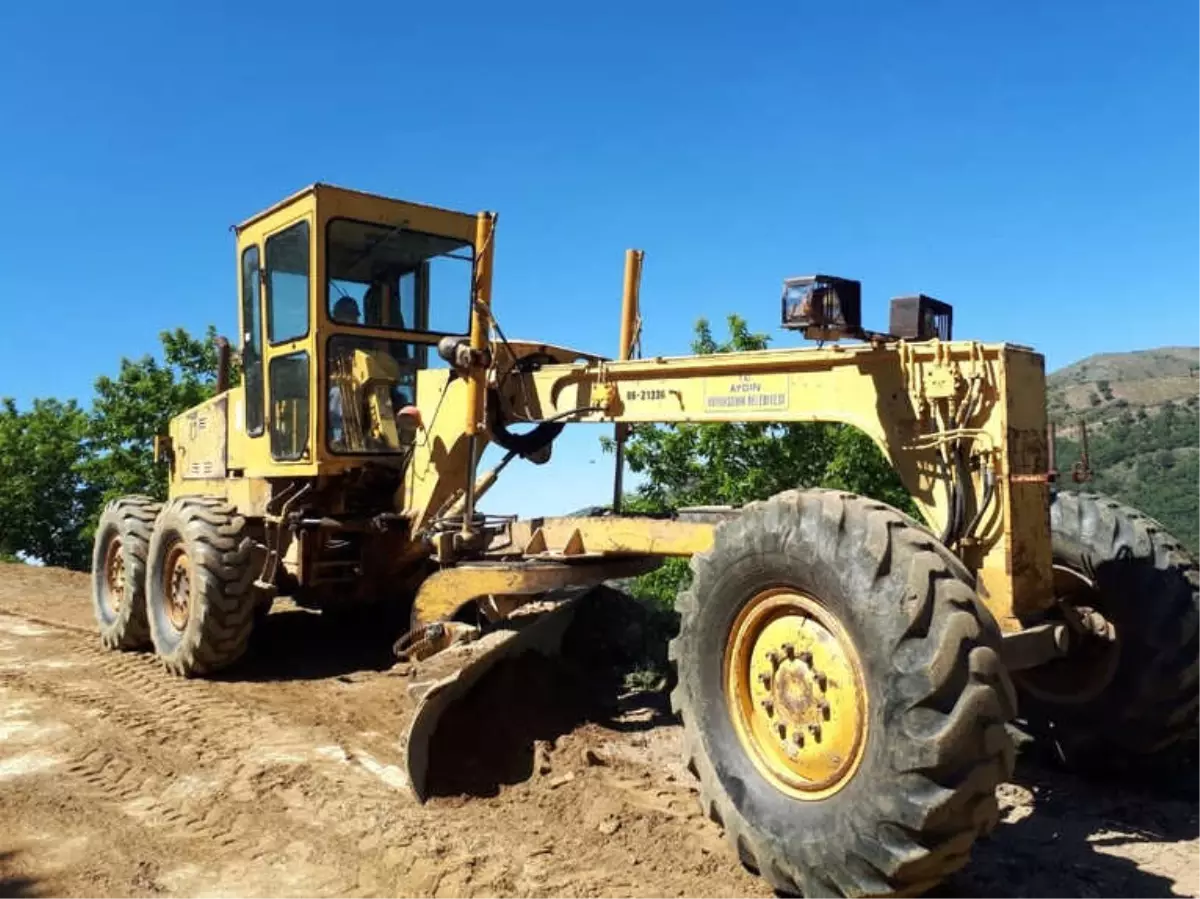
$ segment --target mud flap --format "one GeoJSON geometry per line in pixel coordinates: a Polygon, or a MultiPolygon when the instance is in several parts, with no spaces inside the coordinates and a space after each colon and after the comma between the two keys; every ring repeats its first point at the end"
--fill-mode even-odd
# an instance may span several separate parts
{"type": "Polygon", "coordinates": [[[559,654],[563,637],[573,618],[578,604],[593,588],[562,591],[524,606],[490,632],[471,642],[453,646],[418,664],[412,673],[408,693],[418,702],[405,736],[405,759],[407,779],[413,796],[422,804],[428,797],[428,775],[431,743],[439,721],[451,705],[465,694],[498,662],[532,650],[548,657],[559,654]]]}

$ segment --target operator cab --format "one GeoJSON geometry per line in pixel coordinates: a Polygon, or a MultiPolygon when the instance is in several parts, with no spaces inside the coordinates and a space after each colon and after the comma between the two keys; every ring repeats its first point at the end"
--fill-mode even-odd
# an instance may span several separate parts
{"type": "Polygon", "coordinates": [[[418,371],[441,363],[435,350],[439,340],[467,336],[469,328],[478,217],[317,183],[236,227],[240,270],[240,326],[244,395],[230,423],[251,445],[261,442],[269,452],[270,465],[294,464],[299,475],[359,465],[363,456],[400,460],[411,446],[400,411],[414,404],[418,371]]]}

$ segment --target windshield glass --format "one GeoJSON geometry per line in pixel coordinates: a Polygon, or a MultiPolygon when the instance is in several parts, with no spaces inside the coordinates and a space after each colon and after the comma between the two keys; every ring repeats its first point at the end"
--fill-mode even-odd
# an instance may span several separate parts
{"type": "Polygon", "coordinates": [[[405,432],[406,422],[397,419],[397,412],[414,402],[416,372],[428,347],[392,340],[338,335],[329,339],[327,360],[328,444],[337,453],[402,452],[412,446],[412,435],[405,432]]]}
{"type": "Polygon", "coordinates": [[[474,246],[468,241],[427,234],[406,229],[337,218],[329,223],[327,234],[327,300],[329,315],[334,321],[343,324],[447,334],[468,333],[474,246]]]}

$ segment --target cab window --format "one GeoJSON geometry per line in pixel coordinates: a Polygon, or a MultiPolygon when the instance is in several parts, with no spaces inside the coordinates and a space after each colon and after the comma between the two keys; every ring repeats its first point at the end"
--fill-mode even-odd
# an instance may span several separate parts
{"type": "Polygon", "coordinates": [[[259,250],[257,244],[244,249],[242,257],[242,312],[243,332],[242,343],[244,354],[243,376],[245,388],[245,424],[248,435],[253,436],[261,435],[264,429],[263,402],[263,376],[259,270],[259,250]]]}
{"type": "Polygon", "coordinates": [[[288,461],[298,460],[308,455],[309,443],[309,358],[307,352],[297,352],[271,359],[269,365],[270,407],[270,445],[273,458],[288,461]]]}
{"type": "Polygon", "coordinates": [[[444,334],[465,334],[468,330],[474,255],[471,241],[428,234],[407,229],[335,218],[327,227],[327,307],[330,318],[340,324],[444,334]]]}
{"type": "Polygon", "coordinates": [[[268,338],[273,345],[306,336],[309,329],[309,223],[302,221],[267,239],[265,243],[268,338]]]}

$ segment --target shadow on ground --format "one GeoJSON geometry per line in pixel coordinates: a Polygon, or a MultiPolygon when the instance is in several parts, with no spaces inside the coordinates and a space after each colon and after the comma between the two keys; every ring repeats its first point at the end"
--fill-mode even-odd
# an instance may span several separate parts
{"type": "Polygon", "coordinates": [[[406,628],[407,608],[390,607],[337,614],[328,614],[285,605],[275,610],[256,624],[248,652],[238,664],[220,675],[220,679],[239,681],[277,681],[326,679],[366,671],[382,671],[394,666],[393,644],[406,628]]]}
{"type": "Polygon", "coordinates": [[[618,591],[600,590],[580,602],[564,638],[561,654],[552,659],[531,652],[497,664],[483,679],[444,713],[430,746],[429,790],[432,796],[495,796],[503,786],[523,782],[535,774],[538,743],[550,743],[588,723],[619,732],[644,731],[672,722],[665,691],[630,689],[631,675],[654,672],[654,649],[647,653],[647,641],[654,641],[661,627],[650,610],[618,591]],[[626,713],[638,710],[636,719],[626,713]]]}
{"type": "MultiPolygon", "coordinates": [[[[522,782],[534,776],[540,742],[550,743],[588,723],[616,731],[647,730],[674,724],[663,683],[642,691],[630,690],[631,675],[661,674],[670,630],[654,611],[615,591],[603,591],[580,605],[557,659],[530,654],[499,663],[477,686],[447,711],[431,744],[430,793],[435,796],[494,796],[505,786],[522,782]],[[633,707],[642,712],[635,720],[624,714],[633,707]]],[[[1005,790],[1005,818],[991,837],[977,844],[970,865],[930,894],[937,896],[1177,896],[1172,879],[1142,869],[1135,858],[1160,870],[1172,866],[1152,862],[1157,855],[1176,853],[1182,860],[1191,850],[1172,844],[1197,838],[1197,766],[1194,754],[1175,770],[1150,772],[1139,781],[1085,779],[1065,770],[1032,742],[1023,742],[1012,787],[1005,790]]],[[[255,637],[252,653],[229,677],[245,680],[301,680],[343,676],[366,670],[386,670],[393,665],[392,645],[405,624],[384,614],[337,617],[296,609],[280,609],[269,615],[255,637]]],[[[33,885],[12,877],[0,881],[0,896],[33,896],[33,885]]],[[[1179,881],[1190,884],[1198,873],[1194,865],[1179,881]]]]}
{"type": "Polygon", "coordinates": [[[1060,768],[1032,742],[1023,745],[1013,783],[1033,795],[1031,804],[1016,801],[990,839],[977,843],[970,865],[931,895],[941,896],[1096,896],[1167,897],[1194,893],[1176,893],[1172,879],[1143,870],[1133,856],[1146,863],[1166,852],[1189,860],[1190,871],[1180,873],[1181,887],[1194,882],[1198,873],[1192,849],[1171,844],[1195,839],[1199,833],[1195,767],[1174,771],[1173,776],[1118,783],[1084,779],[1060,768]]]}
{"type": "Polygon", "coordinates": [[[39,889],[35,880],[21,875],[15,872],[16,853],[9,851],[0,851],[0,899],[24,899],[24,897],[36,897],[44,895],[43,891],[39,889]]]}
{"type": "MultiPolygon", "coordinates": [[[[1197,766],[1194,752],[1168,770],[1147,771],[1138,781],[1126,776],[1117,782],[1083,778],[1063,769],[1035,743],[1023,737],[1013,784],[1004,788],[1005,818],[990,839],[979,842],[968,867],[940,887],[933,896],[1177,896],[1172,879],[1140,868],[1138,861],[1164,871],[1185,866],[1192,849],[1174,844],[1197,838],[1197,766]]],[[[641,692],[629,691],[630,674],[664,659],[666,634],[652,611],[619,594],[604,593],[582,606],[566,636],[563,655],[554,661],[528,655],[500,665],[447,714],[432,746],[430,780],[433,795],[493,796],[505,785],[522,782],[535,774],[538,741],[552,742],[587,722],[614,730],[648,730],[677,723],[670,713],[665,686],[641,692]],[[644,713],[633,721],[623,714],[632,706],[644,713]],[[663,647],[646,647],[653,640],[663,641],[663,647]]],[[[1190,884],[1200,872],[1193,866],[1178,875],[1181,884],[1190,884]]]]}

